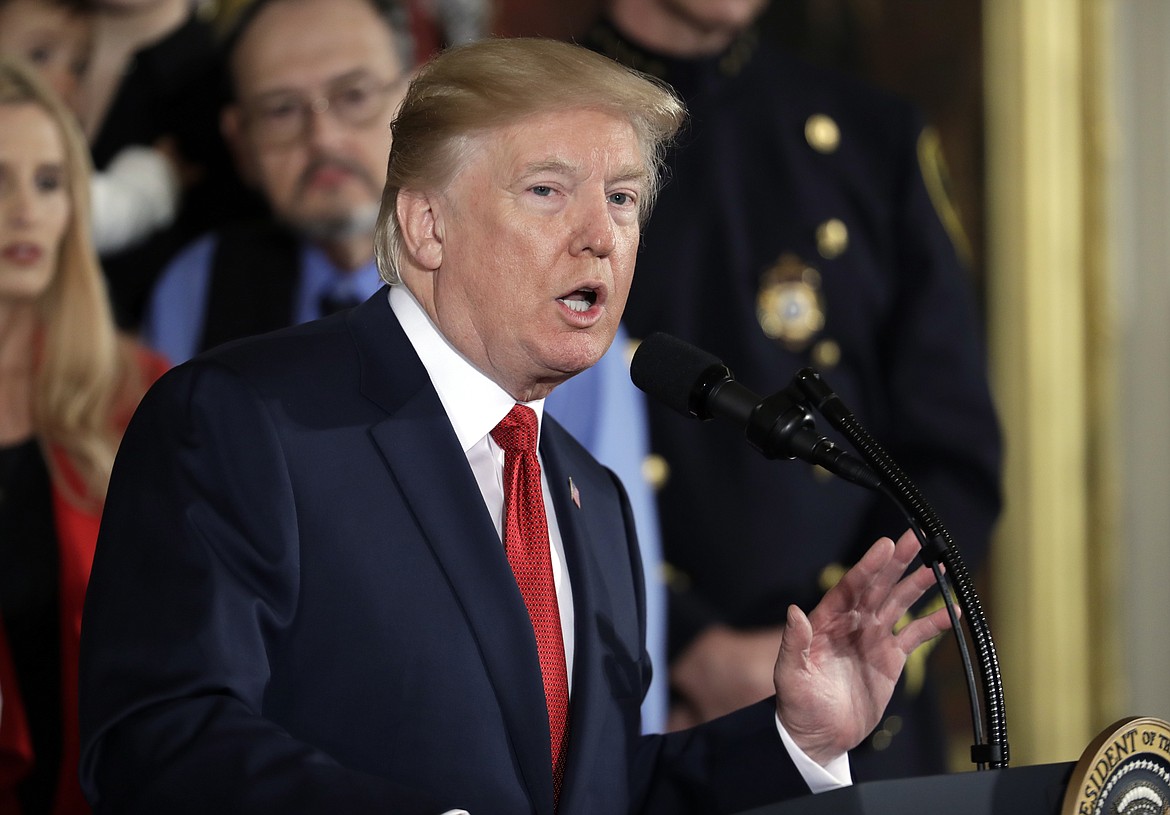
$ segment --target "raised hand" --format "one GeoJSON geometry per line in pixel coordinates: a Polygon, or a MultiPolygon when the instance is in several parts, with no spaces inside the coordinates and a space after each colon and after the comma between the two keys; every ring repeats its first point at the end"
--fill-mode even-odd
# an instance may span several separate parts
{"type": "Polygon", "coordinates": [[[909,654],[951,626],[945,607],[914,621],[895,633],[893,627],[934,582],[933,574],[925,565],[902,577],[921,548],[912,532],[905,532],[896,543],[888,538],[879,539],[807,616],[797,606],[790,606],[774,673],[778,716],[798,746],[812,759],[824,765],[859,744],[879,722],[909,654]]]}

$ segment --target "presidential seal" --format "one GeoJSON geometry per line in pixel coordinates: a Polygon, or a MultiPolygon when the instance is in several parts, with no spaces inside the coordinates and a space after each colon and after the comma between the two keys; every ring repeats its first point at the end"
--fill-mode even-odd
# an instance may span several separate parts
{"type": "Polygon", "coordinates": [[[1105,730],[1085,750],[1073,771],[1064,798],[1061,815],[1170,815],[1170,725],[1159,719],[1144,717],[1122,719],[1105,730]]]}

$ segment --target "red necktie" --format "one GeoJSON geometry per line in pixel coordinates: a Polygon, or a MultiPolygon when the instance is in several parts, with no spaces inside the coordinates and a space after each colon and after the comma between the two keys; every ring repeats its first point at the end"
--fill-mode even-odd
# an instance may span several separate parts
{"type": "Polygon", "coordinates": [[[554,794],[558,801],[564,770],[564,756],[567,739],[568,689],[563,635],[551,564],[550,548],[537,451],[538,428],[536,415],[531,408],[517,404],[492,432],[492,437],[505,453],[504,471],[505,527],[504,541],[506,553],[529,614],[535,634],[549,717],[554,794]]]}

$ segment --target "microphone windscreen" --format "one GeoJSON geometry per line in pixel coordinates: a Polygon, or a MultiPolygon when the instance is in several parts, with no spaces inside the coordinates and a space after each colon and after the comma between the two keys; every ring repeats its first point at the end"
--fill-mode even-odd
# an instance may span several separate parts
{"type": "Polygon", "coordinates": [[[688,417],[697,416],[692,404],[697,386],[701,388],[711,369],[716,366],[722,368],[722,362],[713,355],[671,335],[657,331],[643,339],[636,350],[631,363],[631,379],[638,388],[688,417]]]}

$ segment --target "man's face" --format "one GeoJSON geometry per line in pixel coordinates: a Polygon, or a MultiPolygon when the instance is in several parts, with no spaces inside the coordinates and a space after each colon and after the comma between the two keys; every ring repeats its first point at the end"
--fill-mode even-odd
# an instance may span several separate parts
{"type": "Polygon", "coordinates": [[[257,183],[277,216],[321,240],[347,238],[373,231],[391,138],[389,124],[393,111],[405,90],[405,75],[391,31],[364,0],[289,0],[268,6],[252,24],[237,47],[232,65],[239,103],[224,113],[224,128],[248,174],[257,183]]]}
{"type": "Polygon", "coordinates": [[[625,119],[593,110],[582,109],[533,116],[481,136],[467,164],[435,204],[435,231],[442,245],[438,268],[407,280],[444,334],[465,356],[519,400],[543,397],[553,386],[597,362],[613,340],[630,289],[639,239],[638,206],[647,185],[646,164],[632,126],[625,119]]]}
{"type": "Polygon", "coordinates": [[[649,0],[658,4],[671,15],[706,34],[721,32],[732,36],[746,29],[762,12],[770,0],[649,0]]]}

